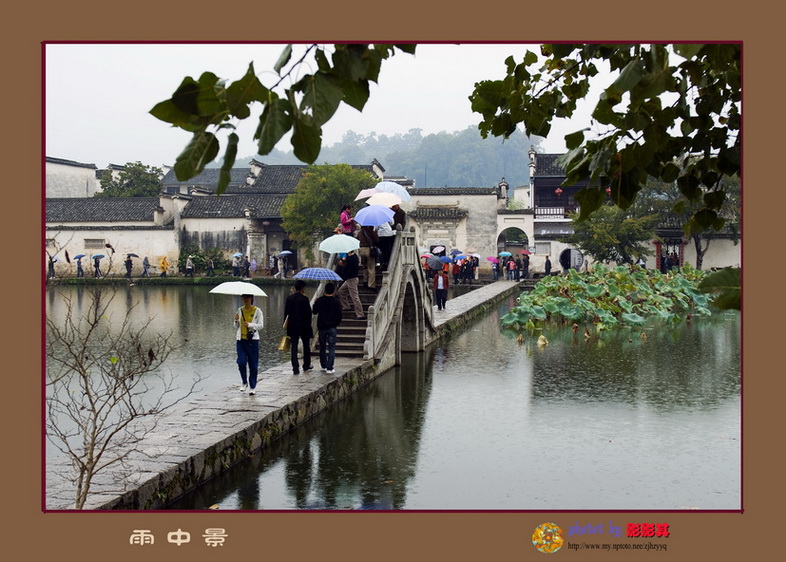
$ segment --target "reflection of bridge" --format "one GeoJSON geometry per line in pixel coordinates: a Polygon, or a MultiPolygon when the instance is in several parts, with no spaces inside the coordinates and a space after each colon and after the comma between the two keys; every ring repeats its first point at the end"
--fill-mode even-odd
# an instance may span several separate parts
{"type": "MultiPolygon", "coordinates": [[[[437,338],[437,332],[434,322],[434,305],[432,291],[420,262],[414,231],[398,231],[387,270],[377,274],[379,293],[369,292],[361,295],[361,300],[370,303],[366,312],[367,321],[344,319],[339,329],[337,349],[338,354],[372,360],[384,370],[400,363],[400,352],[414,352],[423,351],[427,345],[437,338]],[[358,338],[358,345],[349,344],[339,348],[340,342],[358,338]]],[[[314,300],[323,294],[324,282],[317,290],[314,300]]],[[[328,263],[328,268],[333,266],[334,254],[328,263]]]]}

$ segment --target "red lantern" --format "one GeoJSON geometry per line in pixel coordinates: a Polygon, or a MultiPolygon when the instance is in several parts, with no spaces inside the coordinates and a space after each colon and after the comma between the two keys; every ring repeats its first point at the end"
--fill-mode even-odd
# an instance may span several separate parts
{"type": "Polygon", "coordinates": [[[558,188],[555,189],[555,193],[558,197],[559,196],[561,195],[563,191],[562,189],[558,187],[558,188]]]}

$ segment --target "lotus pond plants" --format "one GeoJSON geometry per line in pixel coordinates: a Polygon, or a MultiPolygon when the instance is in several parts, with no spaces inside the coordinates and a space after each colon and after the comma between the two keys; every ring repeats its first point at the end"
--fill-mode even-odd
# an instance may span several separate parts
{"type": "Polygon", "coordinates": [[[697,316],[710,315],[713,296],[700,291],[699,284],[706,274],[687,265],[664,274],[656,270],[625,266],[608,267],[597,263],[590,272],[571,271],[566,275],[548,276],[541,280],[532,291],[521,295],[517,300],[517,305],[501,318],[502,327],[523,334],[541,328],[548,322],[586,326],[593,325],[598,332],[608,328],[624,326],[633,327],[641,326],[654,319],[670,324],[675,324],[697,316]]]}

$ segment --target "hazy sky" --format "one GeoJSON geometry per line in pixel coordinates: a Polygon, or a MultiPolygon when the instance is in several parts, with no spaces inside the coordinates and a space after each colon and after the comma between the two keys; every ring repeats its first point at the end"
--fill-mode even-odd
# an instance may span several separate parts
{"type": "MultiPolygon", "coordinates": [[[[45,156],[95,164],[100,168],[135,161],[154,166],[171,165],[190,139],[189,133],[172,127],[148,114],[155,104],[169,98],[186,75],[196,79],[206,70],[230,82],[243,77],[251,61],[262,83],[269,86],[278,78],[272,69],[284,45],[242,44],[47,44],[45,52],[45,156]]],[[[414,56],[401,52],[383,62],[378,85],[372,83],[370,98],[362,113],[344,104],[323,128],[323,146],[338,142],[347,131],[393,135],[420,127],[424,135],[444,131],[453,132],[478,124],[481,115],[471,112],[469,98],[476,81],[503,78],[505,70],[504,59],[511,54],[519,61],[526,49],[540,51],[536,45],[514,44],[480,45],[420,44],[414,56]]],[[[238,126],[241,143],[238,153],[240,157],[257,153],[252,138],[261,109],[257,107],[255,112],[238,126]]],[[[564,135],[587,125],[574,119],[573,123],[557,123],[543,146],[547,152],[564,152],[564,135]]],[[[276,148],[285,151],[292,149],[286,136],[276,148]]],[[[295,54],[303,51],[305,46],[295,46],[295,54]]]]}

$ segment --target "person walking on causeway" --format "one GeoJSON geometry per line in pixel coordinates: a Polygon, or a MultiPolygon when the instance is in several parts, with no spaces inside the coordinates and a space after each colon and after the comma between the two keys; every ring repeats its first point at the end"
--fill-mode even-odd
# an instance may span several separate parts
{"type": "Polygon", "coordinates": [[[342,313],[340,301],[335,295],[335,284],[329,281],[325,286],[325,293],[314,302],[313,312],[317,316],[317,326],[319,338],[319,356],[321,369],[330,375],[334,373],[335,348],[337,336],[337,330],[342,318],[342,313]]]}
{"type": "Polygon", "coordinates": [[[301,278],[295,281],[294,292],[287,297],[284,311],[287,335],[291,337],[291,362],[294,375],[298,375],[300,371],[298,360],[298,353],[299,341],[303,342],[303,372],[309,371],[313,369],[311,358],[310,341],[313,337],[312,318],[312,311],[309,299],[304,295],[305,283],[301,278]]]}
{"type": "Polygon", "coordinates": [[[435,298],[438,310],[442,310],[445,309],[447,297],[447,293],[449,286],[449,278],[444,270],[440,270],[435,275],[433,279],[433,285],[435,293],[435,298]]]}
{"type": "Polygon", "coordinates": [[[255,390],[257,383],[258,373],[260,332],[264,327],[263,312],[253,304],[253,295],[242,295],[243,305],[236,312],[234,316],[234,325],[236,329],[236,340],[237,362],[242,382],[240,388],[241,393],[249,390],[249,395],[255,395],[255,390]]]}

